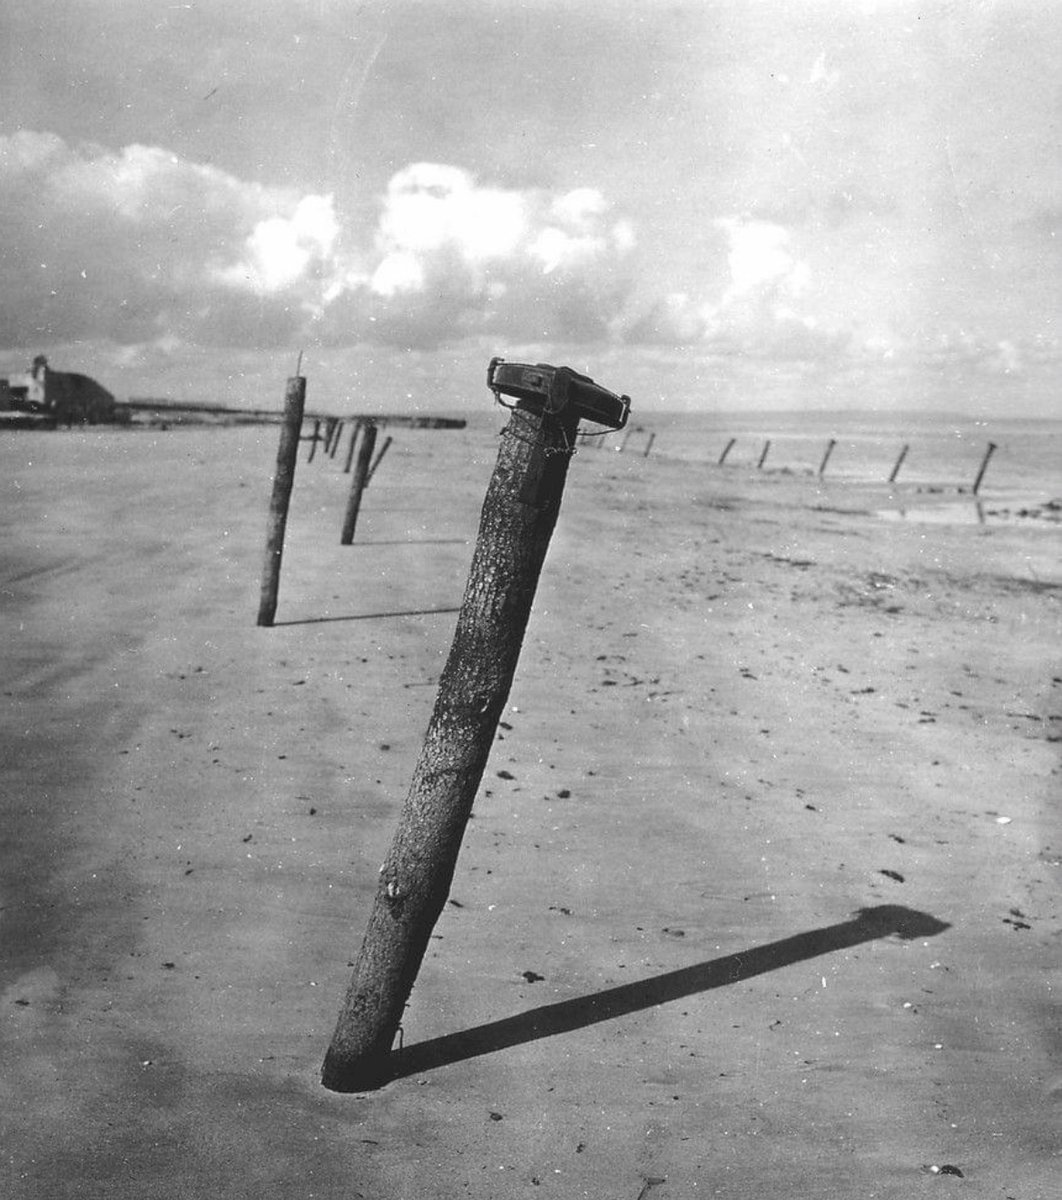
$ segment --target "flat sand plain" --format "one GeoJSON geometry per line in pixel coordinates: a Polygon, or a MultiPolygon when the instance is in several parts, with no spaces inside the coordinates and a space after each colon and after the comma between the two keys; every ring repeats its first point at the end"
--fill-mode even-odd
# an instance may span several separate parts
{"type": "Polygon", "coordinates": [[[462,593],[501,422],[477,432],[393,431],[396,439],[366,495],[353,547],[338,545],[347,482],[338,457],[298,465],[275,628],[254,627],[276,428],[8,434],[1,443],[4,757],[0,894],[0,1193],[9,1200],[194,1197],[407,1200],[528,1197],[897,1200],[945,1194],[1036,1200],[1058,1196],[1062,1115],[1061,567],[1057,524],[922,524],[875,517],[890,493],[787,475],[589,449],[576,456],[506,714],[470,824],[453,889],[406,1013],[400,1076],[375,1094],[335,1096],[316,1082],[384,855],[415,764],[462,593]]]}

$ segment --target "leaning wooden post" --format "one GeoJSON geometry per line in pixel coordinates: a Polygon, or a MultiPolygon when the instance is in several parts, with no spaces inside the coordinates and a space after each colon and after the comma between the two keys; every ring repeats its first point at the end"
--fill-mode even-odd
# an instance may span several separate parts
{"type": "Polygon", "coordinates": [[[767,439],[764,444],[762,451],[757,464],[758,469],[762,469],[768,455],[771,445],[771,440],[767,439]]]}
{"type": "Polygon", "coordinates": [[[257,623],[261,628],[273,626],[277,606],[280,570],[289,501],[293,484],[305,399],[306,380],[302,375],[288,378],[285,396],[285,404],[268,518],[266,546],[257,623]]]}
{"type": "Polygon", "coordinates": [[[894,466],[888,478],[890,484],[896,481],[901,467],[906,457],[909,450],[909,444],[904,444],[898,456],[894,466]]]}
{"type": "Polygon", "coordinates": [[[621,407],[612,415],[618,429],[625,422],[630,401],[607,392],[565,368],[509,364],[494,359],[487,379],[495,392],[521,396],[503,433],[497,461],[483,505],[478,537],[451,650],[440,680],[434,709],[394,839],[380,872],[375,900],[337,1026],[323,1064],[324,1087],[343,1092],[370,1090],[387,1081],[389,1053],[436,921],[446,903],[464,831],[512,683],[540,572],[557,517],[580,416],[587,416],[587,406],[609,398],[621,407]]]}
{"type": "Polygon", "coordinates": [[[393,436],[387,436],[371,464],[366,481],[366,486],[370,483],[385,454],[393,441],[393,436]]]}
{"type": "Polygon", "coordinates": [[[651,432],[649,436],[647,443],[644,450],[643,457],[648,457],[656,437],[655,432],[651,432]]]}
{"type": "Polygon", "coordinates": [[[330,458],[334,459],[341,441],[344,425],[344,421],[340,419],[337,423],[329,454],[330,458]]]}
{"type": "Polygon", "coordinates": [[[363,492],[368,480],[369,470],[377,433],[376,424],[366,421],[364,428],[347,504],[341,535],[341,545],[348,546],[352,544],[363,492]]]}
{"type": "Polygon", "coordinates": [[[823,476],[828,462],[836,444],[836,440],[831,438],[828,442],[821,462],[817,473],[821,477],[823,476]]]}
{"type": "Polygon", "coordinates": [[[735,444],[737,439],[732,437],[728,442],[721,454],[718,461],[718,465],[722,466],[731,450],[735,444]]]}
{"type": "Polygon", "coordinates": [[[997,447],[995,443],[989,441],[972,489],[973,495],[977,495],[984,477],[989,461],[997,447]]]}
{"type": "Polygon", "coordinates": [[[343,469],[343,473],[350,473],[353,459],[356,442],[361,425],[361,421],[355,421],[352,426],[350,440],[346,457],[343,469]]]}

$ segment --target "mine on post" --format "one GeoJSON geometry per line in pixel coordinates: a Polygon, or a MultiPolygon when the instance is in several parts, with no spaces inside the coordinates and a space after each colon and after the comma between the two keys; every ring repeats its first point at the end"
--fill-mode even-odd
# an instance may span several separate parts
{"type": "Polygon", "coordinates": [[[433,713],[394,838],[382,868],[369,922],[322,1071],[322,1084],[331,1090],[349,1092],[374,1089],[387,1081],[391,1048],[434,926],[447,900],[465,827],[512,683],[537,583],[559,510],[579,421],[585,418],[618,430],[627,422],[629,399],[609,392],[567,368],[509,363],[492,359],[487,382],[500,402],[502,395],[515,399],[483,506],[479,532],[453,643],[440,680],[433,713]]]}

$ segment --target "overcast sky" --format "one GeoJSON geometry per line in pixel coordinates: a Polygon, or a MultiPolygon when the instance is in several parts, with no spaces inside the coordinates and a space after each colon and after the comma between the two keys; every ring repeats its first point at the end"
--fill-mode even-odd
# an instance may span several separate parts
{"type": "Polygon", "coordinates": [[[632,396],[641,408],[937,406],[976,412],[1058,415],[1060,277],[1062,5],[1045,0],[969,0],[921,4],[864,0],[443,0],[190,0],[3,0],[0,17],[0,373],[21,370],[41,351],[58,367],[89,372],[116,393],[278,405],[300,349],[316,404],[384,408],[489,403],[482,379],[490,355],[567,363],[632,396]]]}

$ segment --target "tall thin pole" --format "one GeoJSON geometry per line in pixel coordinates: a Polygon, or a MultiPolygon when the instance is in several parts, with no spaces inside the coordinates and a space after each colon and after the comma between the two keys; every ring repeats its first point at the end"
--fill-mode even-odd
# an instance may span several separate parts
{"type": "Polygon", "coordinates": [[[904,444],[901,450],[890,474],[887,481],[891,484],[896,480],[901,467],[907,455],[909,448],[909,444],[904,444]]]}
{"type": "Polygon", "coordinates": [[[364,428],[348,499],[341,535],[341,545],[348,546],[352,544],[363,492],[368,480],[372,456],[377,434],[377,426],[371,422],[366,422],[364,428]]]}
{"type": "Polygon", "coordinates": [[[344,425],[344,421],[340,419],[337,423],[329,454],[330,458],[335,458],[342,436],[344,425]]]}
{"type": "Polygon", "coordinates": [[[277,606],[281,562],[288,510],[296,464],[300,431],[304,412],[306,381],[301,375],[288,378],[285,395],[285,403],[268,517],[266,544],[257,625],[261,627],[273,626],[277,606]]]}
{"type": "Polygon", "coordinates": [[[556,414],[514,409],[503,437],[483,507],[476,547],[452,646],[440,680],[434,710],[392,845],[382,866],[371,916],[321,1074],[324,1086],[337,1091],[366,1091],[386,1082],[390,1050],[433,929],[448,897],[463,834],[513,680],[540,572],[559,510],[579,417],[566,408],[556,414]]]}
{"type": "Polygon", "coordinates": [[[651,432],[649,436],[647,443],[644,450],[643,457],[648,457],[656,437],[655,432],[651,432]]]}
{"type": "Polygon", "coordinates": [[[972,489],[973,495],[977,495],[984,477],[989,461],[997,447],[995,443],[989,441],[972,489]]]}
{"type": "Polygon", "coordinates": [[[836,444],[836,440],[831,438],[828,442],[826,447],[825,452],[819,467],[818,472],[819,477],[823,477],[828,462],[836,444]]]}
{"type": "Polygon", "coordinates": [[[720,455],[717,465],[723,465],[728,455],[735,444],[737,439],[733,437],[730,439],[720,455]]]}
{"type": "Polygon", "coordinates": [[[757,466],[760,470],[763,467],[769,452],[771,445],[771,440],[767,439],[764,444],[757,466]]]}

